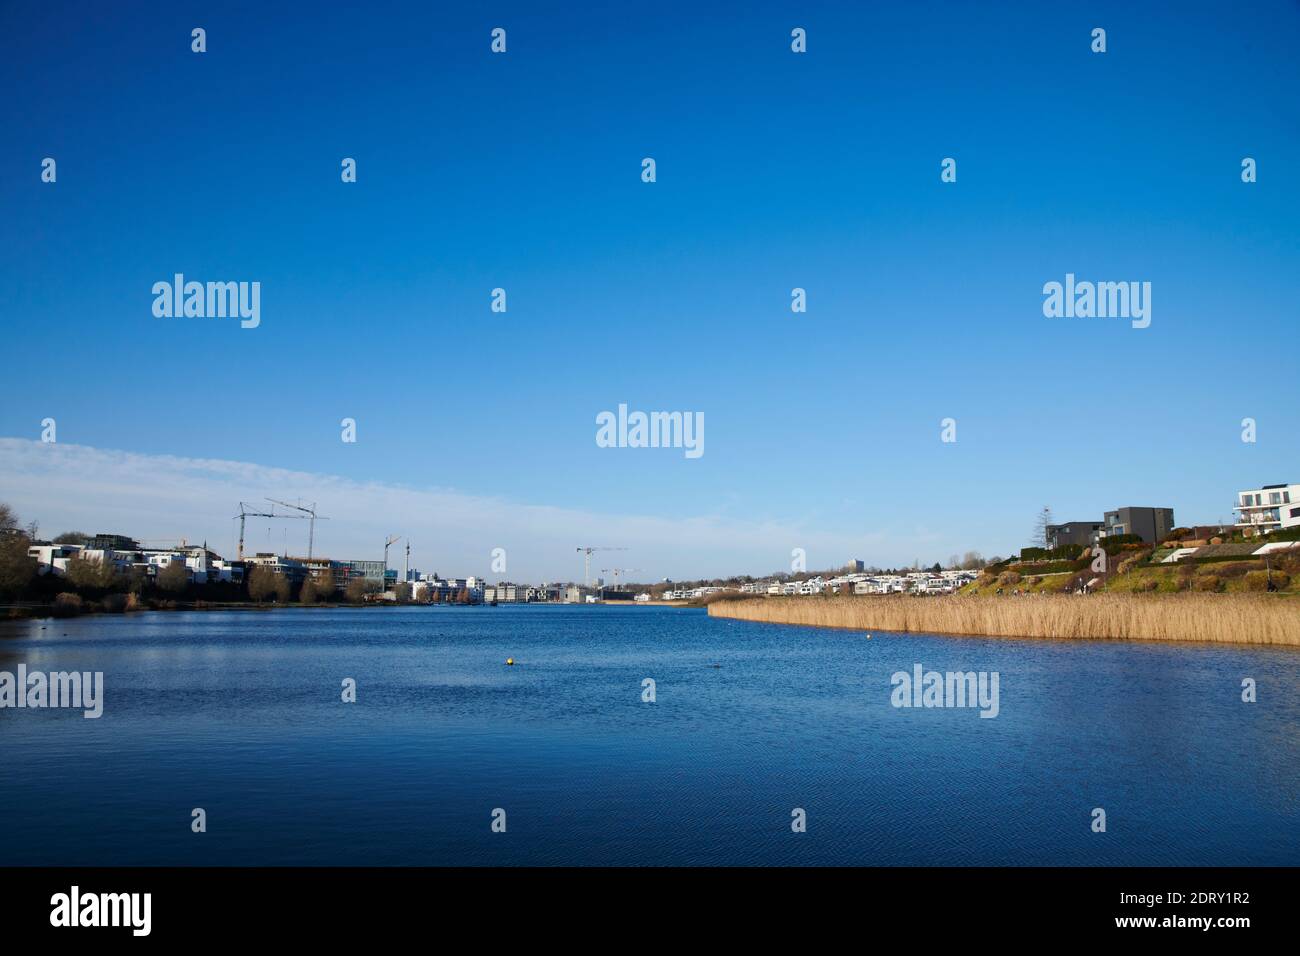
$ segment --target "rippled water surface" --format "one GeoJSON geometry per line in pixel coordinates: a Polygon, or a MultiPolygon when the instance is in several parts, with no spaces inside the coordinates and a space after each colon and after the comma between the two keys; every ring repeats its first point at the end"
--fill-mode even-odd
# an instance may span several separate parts
{"type": "Polygon", "coordinates": [[[1025,641],[861,633],[733,622],[682,609],[536,606],[157,613],[0,624],[0,669],[103,671],[104,717],[86,721],[79,711],[0,709],[0,864],[1190,864],[1298,864],[1300,854],[1300,652],[1251,648],[1025,641]],[[926,669],[999,672],[1000,714],[983,720],[974,709],[895,709],[889,677],[919,663],[926,669]],[[208,811],[208,833],[190,832],[194,807],[208,811]],[[341,681],[357,680],[357,703],[340,702],[341,681]],[[1244,677],[1257,681],[1258,703],[1240,700],[1244,677]],[[506,810],[507,833],[490,831],[492,809],[506,810]],[[1094,807],[1107,811],[1107,833],[1090,830],[1094,807]],[[807,833],[791,832],[791,810],[807,812],[807,833]],[[657,702],[642,702],[642,680],[656,680],[657,702]]]}

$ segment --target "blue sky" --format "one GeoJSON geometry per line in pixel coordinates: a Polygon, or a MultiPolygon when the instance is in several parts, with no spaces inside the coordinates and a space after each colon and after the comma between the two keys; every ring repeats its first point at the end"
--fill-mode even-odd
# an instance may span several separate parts
{"type": "MultiPolygon", "coordinates": [[[[622,544],[647,576],[773,571],[809,540],[809,563],[930,561],[969,549],[1004,554],[1025,544],[1039,507],[1078,520],[1124,505],[1172,505],[1181,524],[1227,519],[1237,489],[1297,479],[1297,331],[1300,5],[1276,1],[1233,10],[1218,4],[670,4],[370,4],[329,9],[288,4],[16,4],[0,7],[0,298],[9,380],[0,436],[37,440],[43,417],[57,419],[59,442],[144,456],[222,460],[370,485],[444,490],[511,508],[561,509],[577,544],[622,544]],[[150,286],[179,272],[193,279],[261,281],[262,324],[153,317],[150,286]],[[596,447],[594,416],[623,402],[635,409],[703,411],[707,453],[596,447]],[[1152,282],[1152,323],[1042,316],[1042,285],[1070,272],[1083,279],[1152,282]],[[602,531],[634,538],[640,519],[664,528],[687,518],[721,529],[676,552],[666,540],[576,540],[602,531]],[[790,53],[792,27],[808,29],[808,54],[790,53]],[[790,313],[790,289],[807,288],[808,313],[790,313]],[[508,30],[508,53],[491,55],[489,31],[508,30]],[[339,182],[343,156],[357,158],[358,183],[339,182]],[[489,311],[491,288],[509,293],[508,314],[489,311]],[[44,156],[58,159],[58,183],[39,181],[44,156]],[[1259,182],[1241,183],[1242,157],[1258,160],[1259,182]],[[339,441],[341,418],[358,420],[357,443],[339,441]],[[207,29],[208,53],[190,52],[192,27],[207,29]],[[940,160],[957,159],[958,182],[940,183],[940,160]],[[957,419],[957,443],[939,442],[942,418],[957,419]],[[1107,29],[1107,53],[1089,51],[1094,26],[1107,29]],[[1245,416],[1258,419],[1258,442],[1239,440],[1245,416]],[[658,182],[640,182],[644,156],[657,159],[658,182]],[[772,528],[735,551],[742,530],[772,528]]],[[[112,499],[115,487],[87,472],[66,495],[42,494],[28,457],[6,498],[49,530],[81,521],[204,537],[207,518],[153,527],[147,502],[98,522],[77,507],[112,499]]],[[[575,574],[563,525],[541,532],[505,523],[493,535],[517,536],[523,577],[575,574]]],[[[438,516],[422,514],[427,563],[467,572],[497,540],[440,546],[438,516]]],[[[242,478],[204,512],[233,514],[238,500],[308,493],[242,478]]],[[[333,545],[345,551],[416,522],[412,514],[383,514],[333,545]]]]}

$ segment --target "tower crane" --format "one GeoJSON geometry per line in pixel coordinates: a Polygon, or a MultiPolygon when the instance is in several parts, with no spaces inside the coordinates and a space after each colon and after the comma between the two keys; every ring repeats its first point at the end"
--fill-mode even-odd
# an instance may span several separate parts
{"type": "Polygon", "coordinates": [[[303,512],[309,516],[309,546],[307,556],[309,560],[313,557],[314,537],[314,520],[330,520],[324,516],[318,516],[315,511],[316,505],[314,501],[309,509],[301,504],[294,504],[267,497],[266,500],[285,507],[303,512]]]}
{"type": "Polygon", "coordinates": [[[619,577],[620,573],[638,572],[644,570],[639,568],[609,568],[607,569],[601,569],[601,573],[612,573],[614,577],[614,589],[619,590],[619,577]]]}
{"type": "Polygon", "coordinates": [[[387,576],[386,578],[388,550],[390,546],[400,540],[402,536],[396,535],[391,535],[386,538],[384,548],[383,571],[383,582],[382,586],[386,589],[387,576]]]}
{"type": "Polygon", "coordinates": [[[244,554],[245,519],[249,517],[264,517],[280,519],[296,519],[307,520],[305,515],[291,515],[277,514],[273,512],[262,512],[250,511],[245,503],[241,501],[239,514],[235,517],[239,518],[240,526],[237,553],[237,560],[243,560],[244,554]]]}
{"type": "Polygon", "coordinates": [[[593,552],[602,551],[625,551],[629,549],[620,547],[577,547],[576,551],[584,554],[584,586],[590,587],[590,557],[593,552]]]}

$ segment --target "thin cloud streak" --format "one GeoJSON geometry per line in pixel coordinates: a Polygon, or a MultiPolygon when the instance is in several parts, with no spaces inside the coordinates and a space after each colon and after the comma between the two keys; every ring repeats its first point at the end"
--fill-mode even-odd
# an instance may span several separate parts
{"type": "MultiPolygon", "coordinates": [[[[46,536],[69,530],[128,534],[150,544],[205,542],[224,555],[234,557],[240,500],[260,509],[269,497],[317,503],[319,513],[330,518],[316,523],[316,554],[339,559],[379,559],[386,534],[404,535],[390,554],[390,566],[402,567],[406,537],[412,542],[411,566],[445,575],[479,575],[523,581],[576,581],[583,575],[578,546],[619,546],[628,551],[592,555],[592,574],[614,565],[643,569],[630,577],[644,581],[668,577],[681,580],[744,573],[761,575],[788,568],[792,548],[805,548],[810,569],[836,566],[881,546],[880,534],[853,535],[809,529],[794,523],[704,515],[677,518],[629,514],[601,514],[573,508],[479,496],[452,489],[367,482],[236,461],[152,455],[71,444],[0,438],[0,500],[10,503],[24,522],[37,520],[46,536]],[[507,550],[506,573],[490,573],[493,548],[507,550]]],[[[307,552],[307,522],[248,518],[245,551],[307,552]]]]}

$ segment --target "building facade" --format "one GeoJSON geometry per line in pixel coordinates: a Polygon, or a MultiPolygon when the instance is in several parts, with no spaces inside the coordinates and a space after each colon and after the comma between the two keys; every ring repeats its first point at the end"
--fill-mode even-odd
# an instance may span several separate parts
{"type": "Polygon", "coordinates": [[[1052,550],[1071,545],[1090,546],[1094,541],[1097,535],[1104,527],[1104,522],[1084,521],[1079,521],[1046,526],[1045,533],[1047,550],[1052,550]]]}
{"type": "Polygon", "coordinates": [[[1300,484],[1275,484],[1239,492],[1233,509],[1239,513],[1236,528],[1243,530],[1251,530],[1263,534],[1278,530],[1300,526],[1300,484]]]}
{"type": "Polygon", "coordinates": [[[1135,507],[1124,507],[1104,513],[1103,526],[1099,533],[1102,537],[1111,537],[1121,535],[1137,535],[1145,543],[1156,543],[1164,539],[1175,526],[1173,508],[1135,507]]]}

